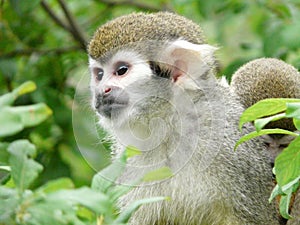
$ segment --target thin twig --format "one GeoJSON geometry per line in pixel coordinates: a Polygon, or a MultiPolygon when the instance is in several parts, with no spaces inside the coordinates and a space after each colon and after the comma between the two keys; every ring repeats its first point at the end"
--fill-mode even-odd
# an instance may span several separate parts
{"type": "Polygon", "coordinates": [[[86,49],[86,45],[87,41],[80,29],[73,16],[68,9],[64,0],[57,0],[63,11],[66,17],[71,28],[71,32],[75,40],[77,40],[82,48],[85,50],[86,49]]]}
{"type": "Polygon", "coordinates": [[[46,4],[45,0],[41,0],[41,5],[46,12],[50,17],[57,25],[61,27],[65,30],[69,32],[73,36],[74,40],[78,42],[83,50],[86,50],[86,44],[87,42],[80,30],[75,20],[67,8],[67,7],[64,1],[62,0],[58,0],[58,2],[63,11],[66,18],[68,22],[68,24],[60,19],[47,3],[46,4]]]}
{"type": "Polygon", "coordinates": [[[45,11],[52,19],[56,24],[69,32],[71,32],[71,28],[60,19],[54,12],[48,4],[49,3],[47,3],[43,0],[41,1],[41,5],[45,11]]]}

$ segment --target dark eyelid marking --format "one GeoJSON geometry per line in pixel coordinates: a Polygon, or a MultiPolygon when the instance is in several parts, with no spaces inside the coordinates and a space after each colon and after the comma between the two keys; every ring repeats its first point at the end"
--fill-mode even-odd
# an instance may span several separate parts
{"type": "Polygon", "coordinates": [[[121,76],[126,74],[130,68],[130,64],[126,62],[122,61],[120,61],[116,63],[114,67],[115,69],[115,70],[114,74],[118,76],[121,76]]]}

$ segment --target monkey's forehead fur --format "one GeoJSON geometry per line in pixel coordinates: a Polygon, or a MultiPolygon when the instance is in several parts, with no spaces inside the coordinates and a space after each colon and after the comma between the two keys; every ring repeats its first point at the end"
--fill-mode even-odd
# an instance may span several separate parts
{"type": "Polygon", "coordinates": [[[98,28],[88,46],[88,53],[91,57],[96,59],[105,56],[108,52],[118,48],[139,42],[144,42],[151,41],[151,43],[156,43],[153,41],[172,41],[181,38],[184,40],[189,41],[195,44],[202,44],[205,42],[202,30],[197,24],[186,18],[173,13],[165,12],[160,12],[151,14],[141,13],[133,13],[128,15],[122,16],[110,21],[98,28]]]}

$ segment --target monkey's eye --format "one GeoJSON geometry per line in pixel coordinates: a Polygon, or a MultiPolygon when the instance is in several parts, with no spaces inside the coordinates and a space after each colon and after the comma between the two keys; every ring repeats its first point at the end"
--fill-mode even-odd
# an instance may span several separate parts
{"type": "Polygon", "coordinates": [[[124,62],[121,62],[117,64],[116,69],[115,75],[120,76],[121,76],[127,73],[128,69],[129,69],[129,65],[128,64],[124,62]]]}
{"type": "Polygon", "coordinates": [[[100,81],[101,81],[104,74],[104,72],[102,68],[93,68],[93,73],[97,80],[100,81]]]}

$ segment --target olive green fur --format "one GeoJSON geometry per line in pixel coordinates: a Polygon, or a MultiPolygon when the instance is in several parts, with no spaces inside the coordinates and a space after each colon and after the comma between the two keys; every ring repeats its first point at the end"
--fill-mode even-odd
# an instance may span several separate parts
{"type": "MultiPolygon", "coordinates": [[[[231,86],[236,94],[239,95],[240,100],[245,107],[247,108],[259,101],[268,98],[300,98],[300,75],[297,69],[281,60],[273,58],[261,58],[249,62],[237,70],[234,74],[232,78],[231,86]]],[[[267,125],[266,128],[280,128],[290,130],[295,130],[292,120],[285,119],[273,122],[267,125]]]]}
{"type": "Polygon", "coordinates": [[[122,46],[127,46],[134,43],[140,42],[151,41],[154,45],[156,40],[159,42],[176,40],[181,38],[182,39],[197,44],[202,44],[206,42],[201,28],[197,24],[186,18],[170,12],[159,12],[150,14],[144,13],[134,13],[116,18],[99,27],[95,33],[88,46],[88,54],[93,58],[97,59],[103,57],[111,51],[122,46]]]}

